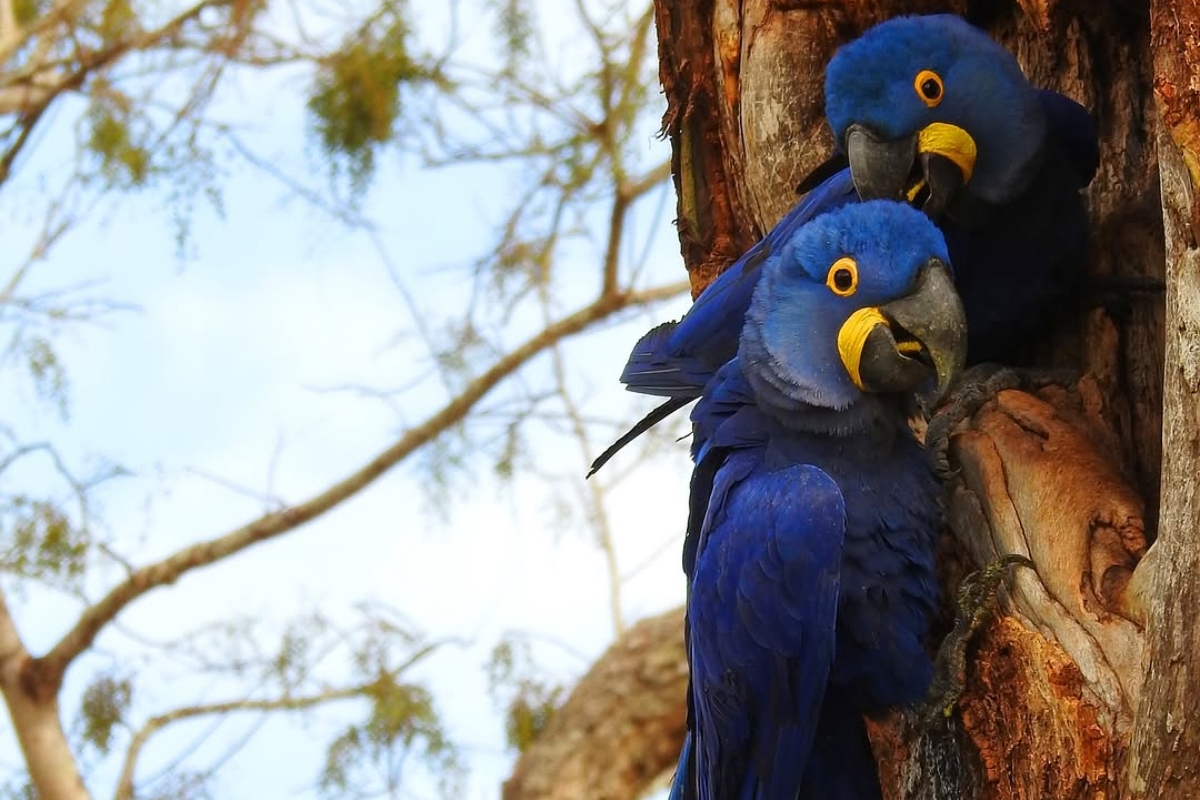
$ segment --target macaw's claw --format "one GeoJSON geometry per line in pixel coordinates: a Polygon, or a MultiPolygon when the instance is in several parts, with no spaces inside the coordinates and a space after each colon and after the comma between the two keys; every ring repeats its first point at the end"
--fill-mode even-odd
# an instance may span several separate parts
{"type": "Polygon", "coordinates": [[[967,646],[994,606],[995,594],[1001,582],[1009,573],[1009,567],[1022,566],[1036,570],[1034,563],[1024,555],[1007,554],[982,568],[967,575],[959,585],[956,600],[956,615],[953,628],[942,642],[934,661],[934,674],[923,709],[923,719],[926,726],[951,716],[965,688],[967,646]]]}
{"type": "Polygon", "coordinates": [[[963,373],[943,402],[933,411],[925,435],[925,447],[930,456],[935,473],[944,480],[956,477],[958,471],[949,464],[949,445],[954,432],[960,423],[970,418],[1001,391],[1012,389],[1032,392],[1051,384],[1071,385],[1079,379],[1078,371],[1070,368],[1014,368],[988,362],[969,367],[963,373]]]}

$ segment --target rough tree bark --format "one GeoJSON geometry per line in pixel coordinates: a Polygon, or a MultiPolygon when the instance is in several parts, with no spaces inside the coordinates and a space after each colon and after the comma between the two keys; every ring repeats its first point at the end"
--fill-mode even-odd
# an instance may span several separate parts
{"type": "Polygon", "coordinates": [[[676,759],[685,726],[683,698],[687,684],[687,669],[682,636],[683,609],[679,609],[639,622],[615,643],[582,679],[542,733],[527,749],[503,790],[502,799],[541,798],[545,800],[617,800],[635,797],[676,759]]]}
{"type": "MultiPolygon", "coordinates": [[[[1002,393],[957,430],[951,452],[962,473],[947,489],[949,530],[942,562],[947,597],[963,572],[1011,551],[1032,557],[1038,571],[1019,571],[972,648],[959,712],[945,730],[922,733],[898,714],[873,728],[888,798],[1164,798],[1200,798],[1200,551],[1192,542],[1200,521],[1200,250],[1200,202],[1200,1],[1084,0],[656,0],[661,78],[669,106],[663,125],[673,144],[681,250],[696,294],[792,205],[798,180],[827,155],[832,143],[822,120],[822,69],[837,45],[884,18],[911,12],[953,11],[984,27],[1015,53],[1033,83],[1073,96],[1093,112],[1101,139],[1101,170],[1087,191],[1093,232],[1090,289],[1041,356],[1046,363],[1079,366],[1084,377],[1069,389],[1002,393]]],[[[540,768],[532,749],[517,768],[528,774],[540,768]]],[[[549,796],[528,792],[506,795],[506,800],[549,796]]],[[[646,742],[626,741],[623,746],[649,752],[646,742]]],[[[660,768],[674,767],[670,748],[660,768]]]]}
{"type": "Polygon", "coordinates": [[[1129,770],[1134,798],[1200,798],[1200,636],[1196,613],[1200,605],[1200,554],[1195,535],[1200,526],[1200,491],[1196,468],[1200,457],[1200,231],[1200,203],[1196,194],[1200,181],[1200,1],[1186,0],[1151,3],[1151,19],[1156,95],[1160,112],[1158,145],[1167,246],[1166,353],[1164,424],[1163,500],[1157,542],[1143,594],[1147,627],[1148,677],[1137,715],[1129,770]]]}

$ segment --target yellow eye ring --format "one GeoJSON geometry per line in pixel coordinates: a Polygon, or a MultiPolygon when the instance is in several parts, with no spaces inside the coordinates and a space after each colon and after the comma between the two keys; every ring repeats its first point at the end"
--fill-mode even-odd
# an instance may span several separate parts
{"type": "Polygon", "coordinates": [[[921,70],[914,79],[914,88],[921,99],[930,108],[937,106],[944,97],[944,86],[941,77],[936,73],[930,70],[921,70]]]}
{"type": "Polygon", "coordinates": [[[826,284],[837,296],[848,297],[856,292],[858,284],[858,274],[856,261],[848,257],[842,257],[832,264],[827,274],[826,284]]]}

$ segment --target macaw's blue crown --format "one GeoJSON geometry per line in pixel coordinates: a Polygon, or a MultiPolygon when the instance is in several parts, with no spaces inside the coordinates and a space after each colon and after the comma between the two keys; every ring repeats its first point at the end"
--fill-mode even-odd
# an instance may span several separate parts
{"type": "Polygon", "coordinates": [[[875,200],[847,205],[819,216],[797,230],[780,250],[780,257],[764,266],[764,277],[777,273],[786,279],[812,280],[825,290],[828,269],[839,257],[846,256],[857,260],[860,283],[851,303],[881,302],[901,296],[910,287],[917,271],[932,257],[949,264],[949,256],[942,233],[924,214],[903,203],[875,200]]]}
{"type": "MultiPolygon", "coordinates": [[[[741,364],[763,407],[782,417],[802,408],[844,412],[857,405],[865,416],[872,413],[861,401],[868,396],[853,369],[848,369],[843,338],[853,316],[874,312],[878,323],[886,319],[882,307],[915,293],[931,265],[942,271],[949,258],[942,234],[924,214],[901,202],[871,201],[846,206],[818,217],[797,230],[765,264],[748,312],[739,353],[741,364]]],[[[946,276],[944,289],[961,319],[961,307],[946,276]]],[[[843,412],[837,416],[848,429],[865,421],[843,412]]],[[[918,306],[919,316],[927,310],[918,306]]]]}
{"type": "Polygon", "coordinates": [[[1042,153],[1047,124],[1034,87],[1029,84],[1014,57],[982,31],[953,15],[900,17],[881,23],[838,50],[827,67],[825,85],[826,116],[839,147],[844,147],[847,130],[853,125],[863,126],[884,139],[897,139],[917,133],[934,122],[948,124],[963,129],[975,142],[978,157],[967,189],[990,202],[1001,203],[1014,198],[1025,186],[1042,153]]]}

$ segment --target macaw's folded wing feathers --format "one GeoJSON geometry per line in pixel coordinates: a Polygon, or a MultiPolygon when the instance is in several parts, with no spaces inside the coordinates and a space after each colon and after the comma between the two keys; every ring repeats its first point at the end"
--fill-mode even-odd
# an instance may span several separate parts
{"type": "Polygon", "coordinates": [[[635,346],[620,377],[620,381],[630,390],[643,394],[688,400],[696,398],[714,370],[714,365],[708,363],[698,354],[686,352],[675,355],[670,343],[678,322],[667,322],[659,325],[644,335],[635,346]]]}
{"type": "Polygon", "coordinates": [[[836,152],[817,166],[806,176],[801,180],[796,189],[797,195],[804,195],[816,188],[835,175],[849,167],[848,158],[842,152],[836,152]]]}
{"type": "Polygon", "coordinates": [[[689,605],[689,650],[692,672],[699,798],[780,798],[793,796],[800,782],[833,655],[838,584],[845,515],[841,493],[830,477],[814,466],[798,465],[774,472],[745,468],[754,458],[734,455],[717,474],[689,605]]]}
{"type": "Polygon", "coordinates": [[[862,769],[862,765],[872,762],[874,758],[861,711],[851,702],[843,690],[831,686],[826,691],[807,767],[798,797],[815,800],[832,800],[846,798],[857,800],[882,800],[882,794],[876,774],[871,770],[862,769]]]}

